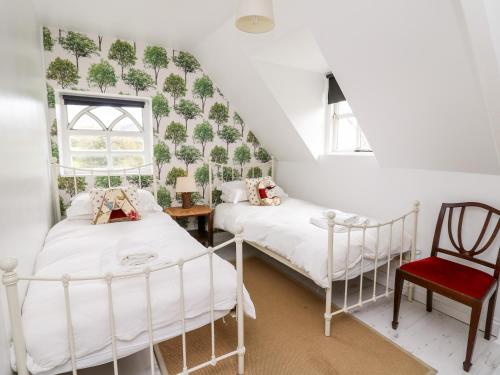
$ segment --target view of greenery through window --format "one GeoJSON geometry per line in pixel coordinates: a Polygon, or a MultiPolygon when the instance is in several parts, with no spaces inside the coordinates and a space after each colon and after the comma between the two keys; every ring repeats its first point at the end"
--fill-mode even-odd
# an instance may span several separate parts
{"type": "Polygon", "coordinates": [[[110,168],[118,169],[142,166],[146,163],[145,153],[145,135],[142,122],[142,108],[101,106],[95,107],[69,104],[65,106],[67,115],[67,124],[63,136],[62,141],[68,144],[67,152],[72,166],[79,168],[110,168]]]}

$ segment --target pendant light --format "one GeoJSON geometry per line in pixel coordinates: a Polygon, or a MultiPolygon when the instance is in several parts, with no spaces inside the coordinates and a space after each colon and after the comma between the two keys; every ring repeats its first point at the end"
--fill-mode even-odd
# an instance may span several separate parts
{"type": "Polygon", "coordinates": [[[237,17],[235,24],[239,30],[249,33],[264,33],[273,29],[275,24],[274,19],[272,0],[241,0],[237,17]]]}

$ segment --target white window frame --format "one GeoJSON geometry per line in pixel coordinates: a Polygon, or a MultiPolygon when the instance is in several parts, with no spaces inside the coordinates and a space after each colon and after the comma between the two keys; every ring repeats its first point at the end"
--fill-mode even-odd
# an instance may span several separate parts
{"type": "Polygon", "coordinates": [[[357,143],[358,147],[354,149],[339,149],[337,145],[338,145],[338,129],[339,120],[343,119],[356,118],[353,112],[339,114],[339,103],[329,104],[329,116],[330,120],[328,124],[329,126],[329,131],[328,154],[362,154],[373,155],[373,151],[371,149],[369,150],[361,149],[363,133],[359,124],[356,127],[356,131],[357,143]]]}
{"type": "MultiPolygon", "coordinates": [[[[153,151],[152,106],[152,102],[151,98],[143,97],[133,97],[125,95],[105,94],[94,92],[86,92],[70,90],[58,90],[56,93],[56,114],[58,134],[58,144],[60,165],[67,167],[73,167],[71,155],[105,155],[107,160],[107,166],[103,168],[88,168],[98,171],[100,170],[105,171],[110,170],[123,171],[123,168],[113,168],[112,163],[112,156],[122,153],[127,154],[132,154],[136,153],[144,156],[144,165],[152,165],[149,167],[140,170],[144,173],[152,172],[153,151]],[[142,125],[136,124],[142,129],[139,133],[127,131],[112,131],[112,126],[124,117],[120,116],[115,120],[107,131],[99,130],[79,130],[69,129],[69,125],[66,106],[63,100],[64,94],[83,96],[139,101],[144,103],[142,110],[142,125]],[[103,151],[70,151],[70,135],[96,135],[105,136],[107,148],[103,151]],[[144,147],[143,151],[111,151],[111,136],[123,136],[132,137],[136,136],[143,139],[144,147]]],[[[72,175],[72,171],[66,168],[61,168],[61,175],[72,175]]],[[[87,111],[82,114],[77,115],[72,121],[73,123],[84,114],[90,114],[87,111]]],[[[126,174],[137,174],[137,170],[129,170],[126,174]]],[[[95,107],[89,107],[89,111],[95,107]]],[[[99,124],[102,121],[96,119],[99,124]]],[[[122,111],[121,107],[116,109],[122,111]]],[[[86,174],[82,172],[78,174],[86,174]]]]}

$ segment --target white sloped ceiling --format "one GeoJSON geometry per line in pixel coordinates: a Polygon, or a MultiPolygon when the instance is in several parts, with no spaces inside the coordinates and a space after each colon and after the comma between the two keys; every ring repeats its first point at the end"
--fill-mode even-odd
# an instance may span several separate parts
{"type": "Polygon", "coordinates": [[[500,174],[500,83],[499,66],[500,49],[499,8],[497,0],[410,0],[367,0],[274,0],[277,28],[268,34],[250,35],[239,32],[233,25],[237,1],[219,0],[204,2],[193,0],[153,0],[141,8],[135,3],[113,0],[104,3],[94,0],[77,3],[60,0],[33,0],[41,22],[70,25],[82,30],[101,30],[107,34],[165,42],[174,47],[193,51],[228,98],[238,109],[264,145],[280,160],[312,160],[325,150],[327,116],[322,117],[318,108],[325,91],[320,81],[327,71],[333,72],[352,107],[381,167],[414,168],[492,174],[500,174]]]}
{"type": "MultiPolygon", "coordinates": [[[[335,75],[374,150],[377,160],[382,167],[416,168],[491,174],[500,174],[500,165],[496,147],[496,123],[491,115],[494,108],[488,106],[481,80],[481,65],[476,63],[476,50],[471,47],[471,34],[476,32],[467,22],[468,9],[459,2],[426,0],[416,1],[380,0],[375,2],[327,0],[312,2],[276,0],[275,7],[277,28],[269,34],[253,36],[242,35],[226,24],[213,35],[203,40],[195,49],[202,60],[212,59],[212,64],[205,64],[217,78],[226,76],[222,87],[247,117],[254,116],[249,124],[259,136],[266,138],[265,143],[280,159],[293,160],[304,157],[303,147],[297,150],[300,138],[305,143],[311,156],[318,154],[308,139],[300,134],[305,125],[297,120],[307,118],[306,114],[299,115],[296,109],[284,104],[285,96],[291,96],[287,88],[276,89],[276,76],[289,77],[283,84],[293,87],[293,81],[302,95],[318,95],[319,88],[301,83],[302,75],[293,73],[294,62],[286,63],[289,46],[280,53],[283,44],[278,41],[302,28],[310,32],[328,67],[335,75]],[[262,58],[262,50],[275,49],[266,55],[275,64],[272,73],[254,61],[262,58]],[[230,66],[234,63],[244,66],[244,71],[237,72],[230,66]],[[217,57],[225,48],[231,59],[217,57]],[[281,120],[276,123],[278,111],[281,120]]],[[[318,125],[311,118],[310,130],[318,133],[318,125]]],[[[319,64],[311,62],[311,70],[319,64]]],[[[478,2],[481,9],[485,8],[483,2],[478,2]]],[[[309,106],[302,106],[305,112],[309,106]]]]}

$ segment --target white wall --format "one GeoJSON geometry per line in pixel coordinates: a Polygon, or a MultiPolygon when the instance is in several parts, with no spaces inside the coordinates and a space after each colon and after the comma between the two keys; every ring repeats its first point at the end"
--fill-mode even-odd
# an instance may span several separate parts
{"type": "MultiPolygon", "coordinates": [[[[51,213],[48,165],[48,142],[45,107],[46,105],[44,76],[41,62],[41,31],[35,18],[31,3],[27,0],[1,0],[0,25],[0,44],[3,48],[0,75],[0,148],[2,164],[0,176],[0,205],[2,212],[0,216],[0,256],[16,256],[20,262],[19,271],[25,273],[31,272],[36,252],[41,248],[46,233],[51,224],[51,213]]],[[[8,334],[5,301],[2,287],[2,296],[0,303],[0,375],[11,374],[8,353],[8,334]]]]}
{"type": "MultiPolygon", "coordinates": [[[[417,247],[423,251],[423,256],[429,255],[436,219],[442,202],[478,201],[500,208],[500,176],[421,170],[380,168],[374,156],[365,155],[343,156],[322,156],[317,162],[278,162],[277,173],[277,180],[291,196],[308,200],[323,205],[385,219],[389,219],[411,209],[413,202],[418,199],[421,203],[417,247]]],[[[443,300],[440,307],[461,320],[468,320],[468,310],[443,300]]],[[[500,303],[497,303],[496,318],[497,329],[500,322],[500,303]]],[[[496,251],[491,251],[486,258],[494,262],[496,258],[496,251]]],[[[470,222],[472,226],[477,227],[478,222],[470,222]]]]}

